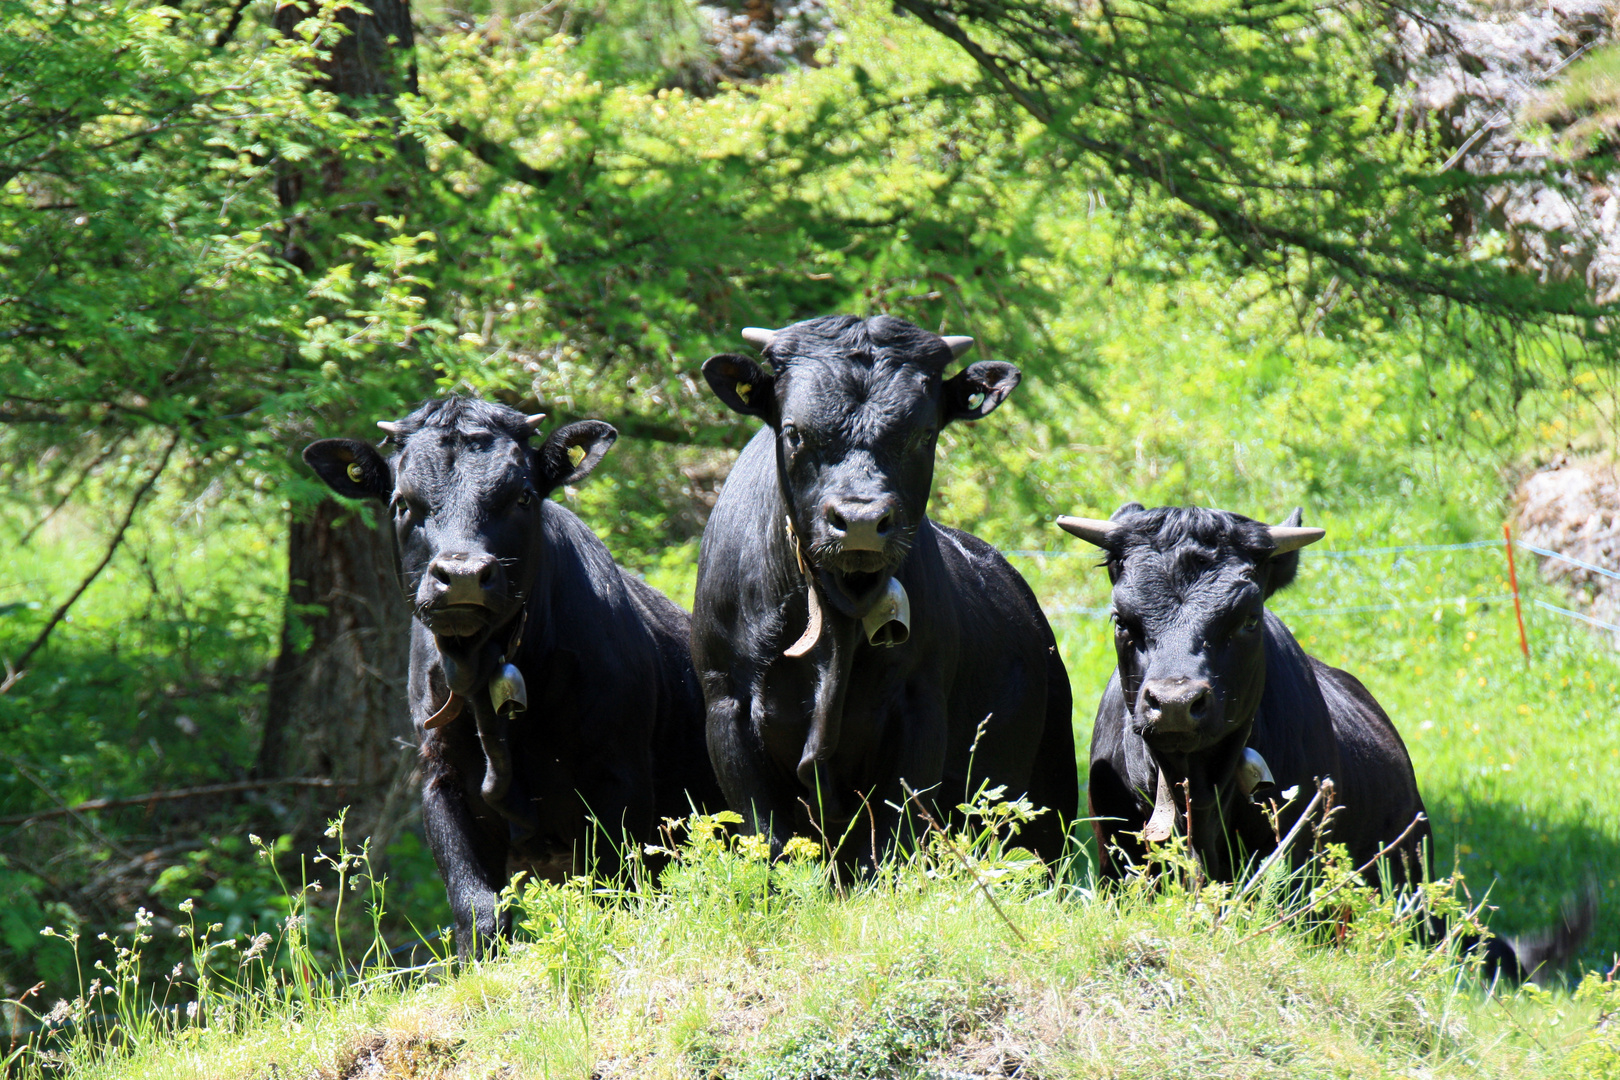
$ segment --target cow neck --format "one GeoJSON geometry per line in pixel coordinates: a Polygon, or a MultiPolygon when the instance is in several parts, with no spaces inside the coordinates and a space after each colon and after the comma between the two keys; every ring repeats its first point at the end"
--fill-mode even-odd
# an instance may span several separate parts
{"type": "Polygon", "coordinates": [[[817,769],[833,757],[838,745],[849,677],[863,624],[835,610],[829,611],[820,596],[815,568],[803,555],[803,546],[790,516],[785,516],[786,534],[806,597],[808,616],[807,628],[797,641],[783,652],[784,657],[791,660],[807,659],[816,674],[810,720],[796,775],[806,789],[821,795],[825,811],[832,808],[824,801],[837,794],[817,785],[817,769]]]}
{"type": "MultiPolygon", "coordinates": [[[[465,666],[440,652],[441,663],[446,664],[446,679],[451,691],[445,704],[425,721],[424,726],[428,731],[436,730],[457,719],[464,711],[475,694],[487,691],[490,681],[508,660],[517,656],[527,624],[529,602],[527,597],[509,625],[513,626],[504,650],[496,655],[487,641],[477,652],[475,664],[465,666]],[[463,674],[463,669],[470,669],[471,674],[463,674]]],[[[500,631],[490,636],[490,641],[499,640],[500,631]]]]}
{"type": "Polygon", "coordinates": [[[1219,840],[1219,819],[1237,784],[1238,770],[1253,729],[1253,718],[1209,750],[1172,761],[1169,768],[1144,741],[1144,747],[1156,773],[1153,810],[1143,833],[1145,840],[1162,843],[1179,829],[1202,858],[1202,849],[1219,840]],[[1198,836],[1190,836],[1187,830],[1189,803],[1198,836]],[[1208,768],[1212,758],[1218,759],[1214,770],[1208,768]]]}

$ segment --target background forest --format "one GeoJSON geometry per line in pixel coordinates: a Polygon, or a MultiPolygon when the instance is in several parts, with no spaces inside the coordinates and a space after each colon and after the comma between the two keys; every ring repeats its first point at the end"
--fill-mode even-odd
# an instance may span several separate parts
{"type": "MultiPolygon", "coordinates": [[[[1530,604],[1531,661],[1520,658],[1499,535],[1522,477],[1557,457],[1611,463],[1615,445],[1613,82],[1609,8],[1205,0],[848,0],[698,4],[685,0],[440,0],[220,5],[0,0],[0,658],[0,992],[52,1000],[74,989],[74,954],[40,928],[80,932],[87,959],[145,907],[161,930],[193,917],[247,935],[285,919],[289,897],[247,838],[265,837],[284,881],[331,871],[326,821],[340,810],[389,878],[389,928],[402,945],[448,921],[441,886],[419,835],[402,683],[404,621],[386,536],[368,508],[330,500],[296,455],[313,436],[359,436],[442,390],[483,393],[560,422],[598,416],[622,433],[604,466],[566,498],[626,564],[687,606],[704,515],[750,428],[722,410],[696,375],[705,357],[740,347],[739,329],[836,312],[898,314],[1021,366],[1025,381],[993,419],[945,435],[931,514],[1010,550],[1048,608],[1073,680],[1080,754],[1111,662],[1101,571],[1049,525],[1057,512],[1105,516],[1122,502],[1208,504],[1276,522],[1296,504],[1329,534],[1275,605],[1308,649],[1364,679],[1406,736],[1436,828],[1440,861],[1499,908],[1491,924],[1508,934],[1544,925],[1587,880],[1603,891],[1585,963],[1605,970],[1620,945],[1620,680],[1610,636],[1530,604]]],[[[1590,599],[1537,579],[1535,560],[1519,566],[1529,597],[1574,610],[1590,599]]],[[[154,969],[184,959],[157,938],[154,969]]]]}

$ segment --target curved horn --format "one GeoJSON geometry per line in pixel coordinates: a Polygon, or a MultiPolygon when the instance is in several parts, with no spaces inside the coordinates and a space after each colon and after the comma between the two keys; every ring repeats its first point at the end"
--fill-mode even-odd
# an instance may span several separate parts
{"type": "Polygon", "coordinates": [[[777,331],[772,329],[756,327],[744,327],[741,332],[741,336],[749,343],[760,349],[767,347],[771,342],[777,331]]]}
{"type": "Polygon", "coordinates": [[[975,338],[965,336],[944,336],[942,339],[951,351],[953,359],[959,359],[973,346],[975,338]]]}
{"type": "Polygon", "coordinates": [[[1272,553],[1273,557],[1299,549],[1321,540],[1325,535],[1325,529],[1318,528],[1277,525],[1268,527],[1275,546],[1272,553]]]}
{"type": "Polygon", "coordinates": [[[1118,523],[1109,520],[1059,516],[1055,521],[1060,527],[1071,534],[1099,547],[1108,547],[1113,537],[1121,527],[1118,523]]]}
{"type": "Polygon", "coordinates": [[[541,413],[525,415],[523,426],[531,433],[537,431],[540,424],[544,419],[547,414],[541,413]]]}
{"type": "Polygon", "coordinates": [[[376,425],[390,436],[398,436],[402,431],[402,427],[401,423],[382,421],[378,421],[376,425]]]}

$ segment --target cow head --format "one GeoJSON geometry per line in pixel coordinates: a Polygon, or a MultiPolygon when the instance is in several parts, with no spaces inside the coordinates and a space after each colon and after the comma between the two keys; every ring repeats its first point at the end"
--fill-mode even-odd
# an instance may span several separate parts
{"type": "Polygon", "coordinates": [[[537,450],[528,443],[542,417],[525,415],[503,405],[454,396],[428,402],[399,422],[380,422],[394,451],[386,459],[367,442],[348,439],[323,439],[306,447],[303,458],[335,492],[352,498],[376,498],[388,505],[395,530],[404,590],[417,618],[435,634],[442,648],[472,649],[516,616],[541,568],[541,502],[557,487],[580,480],[593,469],[617,437],[613,427],[598,421],[583,421],[556,429],[537,450]]]}
{"type": "Polygon", "coordinates": [[[745,355],[723,354],[708,359],[702,372],[715,393],[733,410],[764,419],[774,430],[779,477],[793,528],[831,603],[847,615],[863,618],[884,594],[890,577],[903,561],[924,516],[931,487],[937,437],[946,422],[981,419],[995,409],[1020,381],[1019,370],[1006,362],[978,362],[947,379],[945,369],[972,345],[972,338],[941,337],[894,317],[826,316],[777,330],[746,329],[743,336],[762,350],[770,371],[745,355]]]}
{"type": "Polygon", "coordinates": [[[1198,508],[1167,507],[1148,510],[1134,503],[1122,507],[1108,520],[1059,518],[1062,528],[1103,548],[1113,589],[1112,611],[1118,672],[1132,727],[1161,760],[1211,749],[1253,719],[1265,682],[1264,601],[1295,578],[1299,549],[1323,537],[1324,530],[1300,527],[1301,513],[1297,508],[1284,524],[1272,527],[1232,513],[1198,508]]]}

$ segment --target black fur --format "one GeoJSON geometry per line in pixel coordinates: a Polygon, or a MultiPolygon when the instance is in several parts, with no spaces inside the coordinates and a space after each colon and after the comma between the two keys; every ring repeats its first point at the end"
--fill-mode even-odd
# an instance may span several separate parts
{"type": "Polygon", "coordinates": [[[477,399],[450,397],[426,403],[396,426],[389,459],[358,440],[322,440],[305,449],[305,459],[337,492],[379,498],[391,506],[404,590],[414,612],[408,695],[418,730],[456,690],[470,703],[463,715],[422,738],[424,826],[455,912],[458,950],[485,949],[510,932],[509,918],[496,912],[496,896],[518,868],[550,874],[616,870],[624,837],[638,845],[653,838],[658,819],[722,805],[704,746],[701,696],[688,654],[689,618],[663,596],[615,564],[604,545],[573,513],[547,496],[560,485],[582,479],[613,443],[614,429],[596,420],[566,425],[533,449],[522,413],[477,399]],[[527,682],[528,706],[487,752],[478,724],[502,729],[484,686],[521,625],[521,646],[510,658],[527,682]],[[430,572],[443,558],[494,556],[477,605],[445,606],[446,586],[430,572]],[[485,779],[493,757],[506,757],[504,791],[486,798],[485,779]]]}
{"type": "MultiPolygon", "coordinates": [[[[1282,622],[1263,607],[1265,600],[1296,578],[1299,551],[1277,556],[1266,525],[1233,513],[1199,508],[1144,508],[1129,503],[1112,516],[1120,527],[1106,542],[1106,564],[1112,584],[1117,667],[1098,705],[1092,740],[1089,803],[1105,876],[1116,878],[1146,855],[1138,837],[1152,815],[1159,769],[1173,787],[1178,832],[1189,832],[1184,781],[1192,796],[1190,845],[1211,878],[1229,881],[1250,861],[1275,851],[1277,832],[1236,783],[1236,770],[1246,745],[1263,755],[1280,790],[1298,785],[1300,794],[1282,816],[1278,830],[1285,836],[1322,777],[1333,779],[1335,808],[1325,840],[1345,845],[1358,867],[1406,833],[1386,861],[1388,878],[1368,870],[1369,884],[1396,887],[1433,876],[1432,833],[1427,819],[1408,829],[1425,810],[1409,755],[1397,730],[1376,700],[1356,678],[1305,653],[1282,622]],[[1155,724],[1149,685],[1172,686],[1179,680],[1211,687],[1194,732],[1164,732],[1155,724]]],[[[1572,908],[1558,931],[1513,943],[1494,937],[1483,944],[1487,970],[1516,978],[1568,959],[1590,924],[1591,907],[1572,908]]],[[[1308,827],[1290,855],[1297,866],[1307,855],[1312,837],[1308,827]]],[[[1297,509],[1284,524],[1302,523],[1297,509]]]]}
{"type": "Polygon", "coordinates": [[[1048,859],[1057,856],[1078,802],[1068,681],[1050,629],[1026,583],[993,548],[971,535],[937,525],[926,516],[937,436],[945,423],[985,416],[1017,385],[1012,365],[980,362],[947,379],[951,351],[939,337],[896,318],[824,317],[779,330],[765,352],[771,371],[741,355],[714,356],[703,368],[712,389],[734,409],[766,420],[733,469],[704,532],[694,610],[693,653],[707,703],[709,751],[727,801],[778,849],[794,833],[844,839],[843,855],[869,865],[916,822],[909,819],[902,782],[951,808],[985,781],[1051,809],[1022,839],[1048,859]],[[869,645],[859,622],[894,577],[911,598],[910,641],[889,648],[869,645]],[[825,615],[824,634],[807,656],[783,656],[807,628],[812,578],[825,615]],[[802,547],[810,578],[801,572],[788,521],[802,547]],[[868,523],[865,546],[854,543],[857,519],[868,523]]]}

